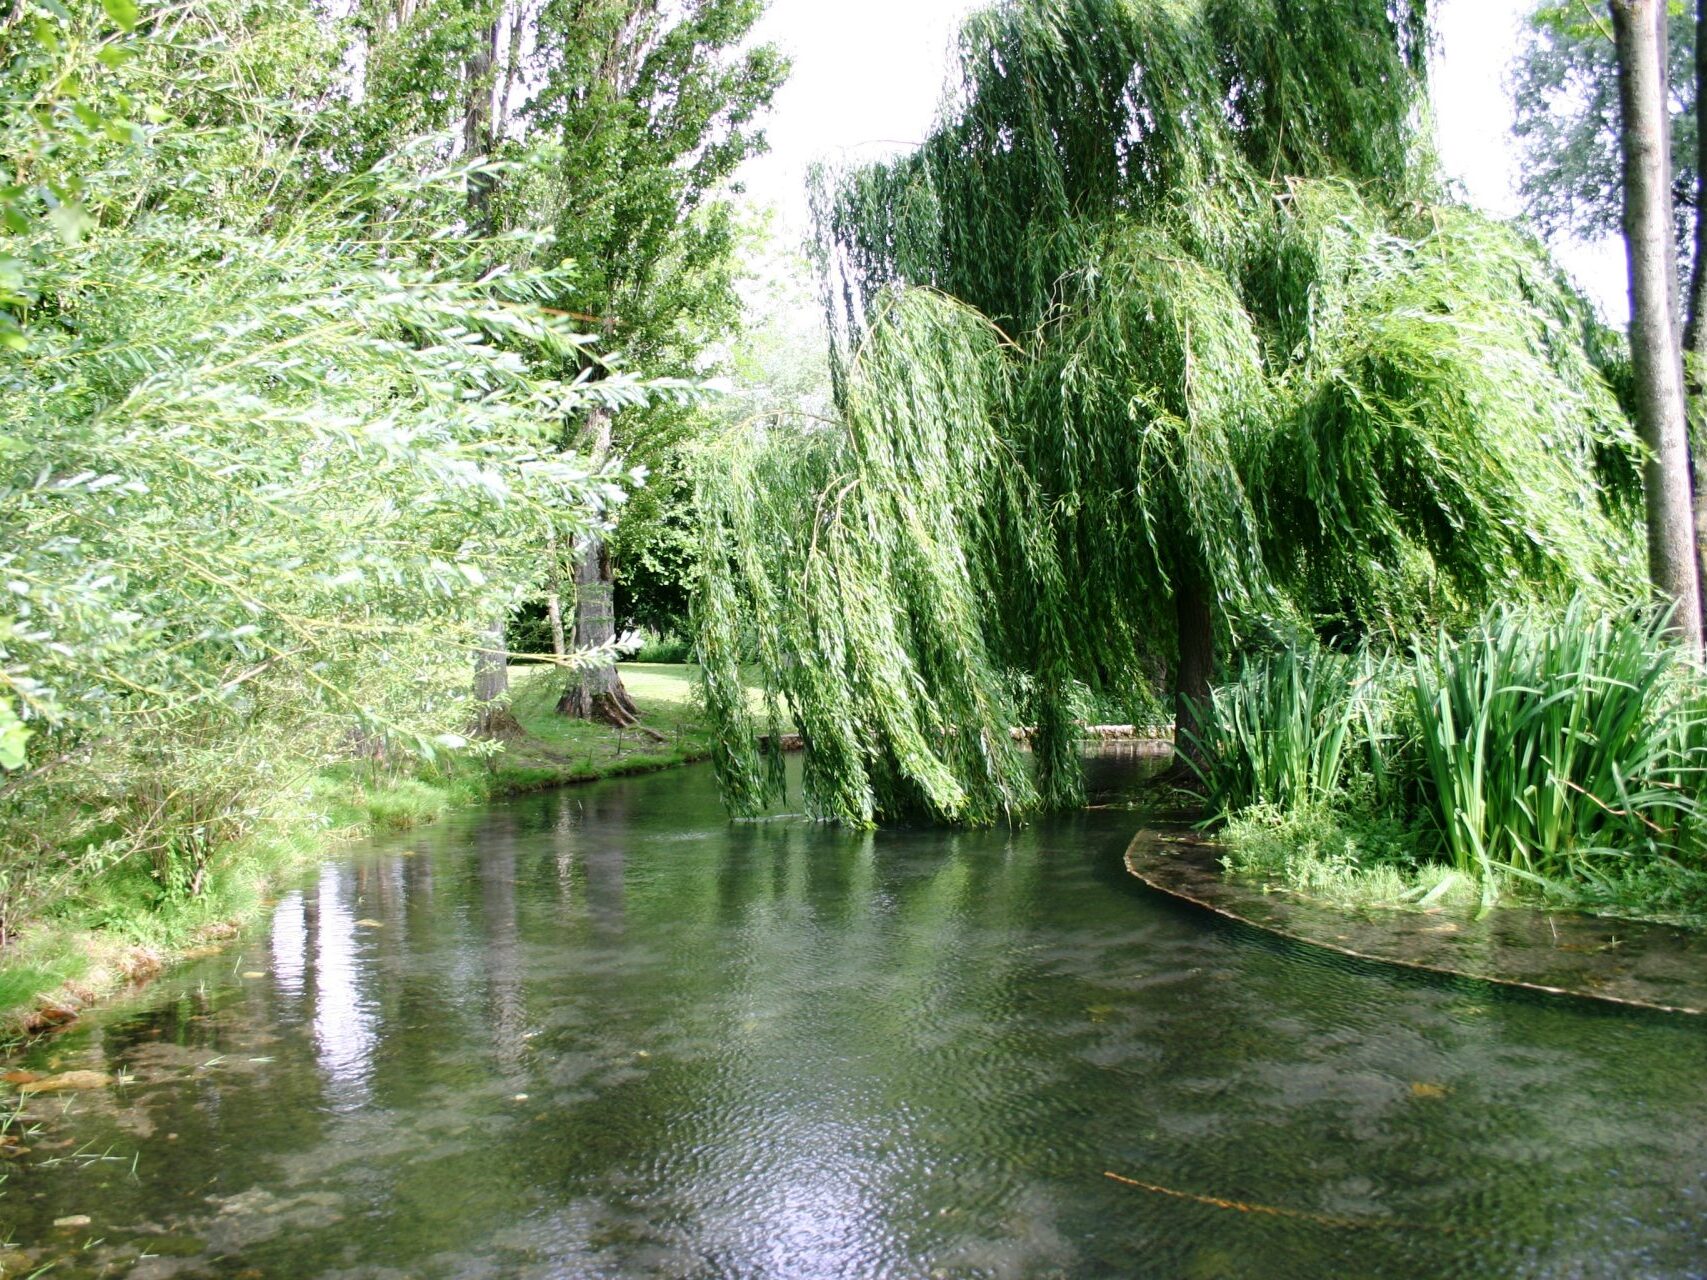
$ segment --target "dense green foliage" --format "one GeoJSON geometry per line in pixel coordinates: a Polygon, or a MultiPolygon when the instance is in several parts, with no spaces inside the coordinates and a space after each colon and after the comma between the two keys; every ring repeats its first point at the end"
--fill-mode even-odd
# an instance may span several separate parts
{"type": "MultiPolygon", "coordinates": [[[[1650,616],[1605,614],[1578,600],[1556,618],[1495,609],[1462,637],[1442,633],[1400,662],[1305,651],[1251,656],[1237,682],[1219,691],[1199,770],[1216,816],[1235,817],[1253,809],[1291,818],[1290,835],[1338,811],[1340,824],[1354,831],[1380,821],[1405,832],[1411,863],[1448,865],[1493,895],[1504,885],[1528,891],[1577,883],[1614,883],[1672,867],[1704,869],[1700,835],[1707,752],[1700,677],[1650,616]]],[[[1375,856],[1348,860],[1366,870],[1383,861],[1377,846],[1375,856]]],[[[1236,846],[1251,833],[1235,829],[1236,846]]]]}
{"type": "Polygon", "coordinates": [[[1213,812],[1227,815],[1261,804],[1285,811],[1334,804],[1345,792],[1348,772],[1361,765],[1374,777],[1385,773],[1386,745],[1380,702],[1383,668],[1366,652],[1353,657],[1323,649],[1303,647],[1283,649],[1264,660],[1246,661],[1236,680],[1212,692],[1212,708],[1196,738],[1198,749],[1189,756],[1206,788],[1206,799],[1213,812]]]}
{"type": "Polygon", "coordinates": [[[571,385],[585,340],[549,303],[564,287],[561,272],[502,269],[539,243],[472,239],[461,226],[469,175],[431,161],[435,141],[368,169],[330,174],[302,148],[345,108],[328,103],[341,46],[308,4],[198,2],[70,16],[57,4],[30,5],[0,31],[0,169],[8,200],[0,260],[9,329],[0,370],[0,560],[9,601],[0,617],[0,737],[12,775],[0,790],[0,937],[47,887],[74,869],[144,861],[164,894],[195,892],[217,850],[299,794],[308,773],[332,758],[460,747],[468,721],[468,655],[482,621],[538,587],[537,547],[549,530],[565,541],[591,528],[622,495],[618,474],[597,474],[558,447],[563,423],[590,402],[635,403],[645,390],[630,378],[571,385]]]}
{"type": "Polygon", "coordinates": [[[1008,0],[969,19],[943,117],[918,152],[826,181],[818,198],[836,329],[837,422],[814,431],[745,434],[705,468],[707,581],[697,606],[710,705],[728,729],[722,775],[737,808],[769,794],[745,706],[723,695],[751,641],[771,691],[806,736],[808,802],[818,814],[858,823],[913,816],[980,823],[1078,793],[1072,690],[1137,688],[1168,667],[1182,696],[1228,646],[1301,638],[1403,637],[1505,600],[1624,602],[1640,589],[1633,492],[1635,444],[1601,366],[1602,343],[1587,310],[1527,234],[1439,200],[1420,134],[1422,10],[1358,0],[1266,6],[1117,0],[1008,0]],[[1022,686],[1035,730],[1036,770],[1009,745],[1022,686]]]}
{"type": "MultiPolygon", "coordinates": [[[[351,24],[363,71],[362,93],[339,147],[365,161],[384,155],[426,129],[455,130],[464,149],[496,159],[472,193],[495,227],[543,233],[511,245],[510,262],[557,268],[548,300],[601,339],[545,373],[598,380],[626,367],[686,378],[705,375],[705,349],[739,328],[744,319],[737,290],[742,228],[728,183],[738,164],[766,146],[760,121],[788,69],[775,48],[748,40],[763,0],[698,0],[677,6],[653,0],[558,0],[537,6],[510,0],[363,0],[351,24]]],[[[614,422],[614,451],[657,478],[622,508],[610,547],[620,581],[618,606],[625,623],[659,628],[683,625],[683,574],[693,502],[677,459],[681,444],[703,430],[706,416],[695,406],[657,397],[625,409],[614,422]]],[[[585,541],[536,545],[542,569],[551,569],[573,632],[575,560],[590,553],[585,541]]],[[[510,642],[519,652],[540,654],[552,648],[543,598],[529,602],[510,627],[510,642]]],[[[558,423],[565,441],[603,457],[609,420],[582,414],[558,423]]],[[[458,143],[448,132],[429,159],[458,143]]]]}

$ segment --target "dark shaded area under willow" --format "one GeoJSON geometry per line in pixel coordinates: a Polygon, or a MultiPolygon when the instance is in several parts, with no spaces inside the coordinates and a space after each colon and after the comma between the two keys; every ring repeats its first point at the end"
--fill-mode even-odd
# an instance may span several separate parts
{"type": "Polygon", "coordinates": [[[918,152],[822,182],[817,199],[835,343],[838,423],[806,429],[781,423],[725,441],[701,474],[707,545],[697,613],[708,706],[723,729],[718,768],[733,809],[749,812],[775,790],[735,665],[756,649],[774,723],[785,704],[806,740],[806,800],[816,814],[854,823],[917,818],[977,824],[1078,798],[1073,702],[1079,690],[1146,690],[1169,670],[1185,715],[1205,693],[1219,653],[1301,637],[1404,636],[1506,598],[1627,600],[1640,592],[1633,435],[1607,378],[1612,350],[1537,243],[1521,232],[1440,200],[1424,135],[1423,7],[1364,0],[1231,3],[1178,0],[1014,0],[971,17],[940,122],[918,152]],[[1035,724],[1035,771],[1009,737],[1018,723],[1035,724]]]}

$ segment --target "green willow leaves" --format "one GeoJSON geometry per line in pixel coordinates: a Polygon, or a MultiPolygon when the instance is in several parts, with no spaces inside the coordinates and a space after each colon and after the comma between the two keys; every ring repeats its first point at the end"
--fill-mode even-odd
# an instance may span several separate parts
{"type": "MultiPolygon", "coordinates": [[[[1639,449],[1602,369],[1604,343],[1590,314],[1529,235],[1444,201],[1423,133],[1423,6],[1347,0],[1252,6],[1213,0],[1005,0],[968,19],[942,117],[921,148],[896,160],[824,178],[817,193],[840,422],[804,432],[776,426],[707,460],[701,503],[710,521],[700,615],[709,688],[733,688],[736,659],[749,653],[806,738],[807,801],[817,814],[855,823],[916,816],[977,823],[1077,796],[1074,690],[1136,690],[1171,670],[1181,717],[1201,715],[1216,657],[1233,645],[1410,634],[1505,599],[1625,601],[1641,589],[1632,482],[1639,449]],[[1036,771],[1010,747],[1012,726],[1035,729],[1036,771]]],[[[747,809],[769,794],[742,707],[713,695],[728,740],[720,763],[731,802],[747,809]]]]}
{"type": "Polygon", "coordinates": [[[191,0],[102,16],[28,4],[1,32],[0,179],[8,202],[0,255],[8,344],[0,369],[0,765],[26,771],[0,789],[0,842],[21,860],[2,869],[7,898],[26,877],[20,867],[103,849],[117,855],[214,849],[333,756],[458,746],[469,721],[469,653],[491,616],[538,588],[537,548],[550,531],[565,542],[595,527],[622,498],[625,478],[558,450],[564,422],[594,401],[630,405],[657,389],[623,376],[570,384],[550,373],[579,367],[587,340],[545,303],[563,291],[560,274],[509,270],[529,246],[470,239],[458,223],[467,173],[408,157],[363,171],[325,173],[301,151],[335,125],[341,107],[321,97],[338,70],[332,34],[306,2],[191,0]],[[56,213],[80,209],[75,235],[56,213]]]}

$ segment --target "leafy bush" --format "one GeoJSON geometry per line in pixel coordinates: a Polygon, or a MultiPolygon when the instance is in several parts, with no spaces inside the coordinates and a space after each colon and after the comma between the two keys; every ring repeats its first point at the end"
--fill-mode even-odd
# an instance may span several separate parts
{"type": "Polygon", "coordinates": [[[464,228],[468,174],[404,156],[366,172],[323,176],[305,159],[338,112],[315,98],[337,65],[307,0],[206,0],[134,21],[129,7],[35,5],[0,29],[0,642],[0,820],[0,938],[74,867],[128,859],[147,865],[164,893],[195,893],[214,851],[267,819],[267,800],[331,758],[456,749],[470,718],[470,652],[494,617],[537,588],[538,548],[549,530],[567,544],[622,498],[621,480],[555,448],[565,418],[593,399],[629,404],[644,390],[623,375],[572,385],[554,374],[576,366],[585,340],[543,302],[558,290],[558,276],[503,268],[529,245],[472,238],[464,228]]]}
{"type": "Polygon", "coordinates": [[[626,660],[642,663],[677,664],[693,662],[693,641],[679,635],[647,634],[641,644],[626,660]]]}

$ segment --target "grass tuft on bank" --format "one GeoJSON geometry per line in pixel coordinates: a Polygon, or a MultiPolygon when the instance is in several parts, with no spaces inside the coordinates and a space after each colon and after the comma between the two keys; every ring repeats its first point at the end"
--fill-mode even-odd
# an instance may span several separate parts
{"type": "Polygon", "coordinates": [[[552,667],[512,667],[512,709],[524,733],[490,756],[451,754],[429,763],[407,758],[387,764],[356,760],[332,763],[282,782],[271,794],[253,799],[256,809],[248,832],[213,849],[198,887],[162,883],[150,861],[132,856],[84,875],[67,873],[0,953],[0,1029],[14,1034],[41,1029],[74,1016],[78,1009],[174,962],[216,948],[259,915],[280,887],[318,863],[338,844],[367,834],[400,831],[435,821],[452,809],[531,790],[665,768],[707,756],[711,739],[693,695],[693,668],[680,664],[624,663],[621,672],[651,734],[566,719],[553,710],[564,678],[552,667]]]}

